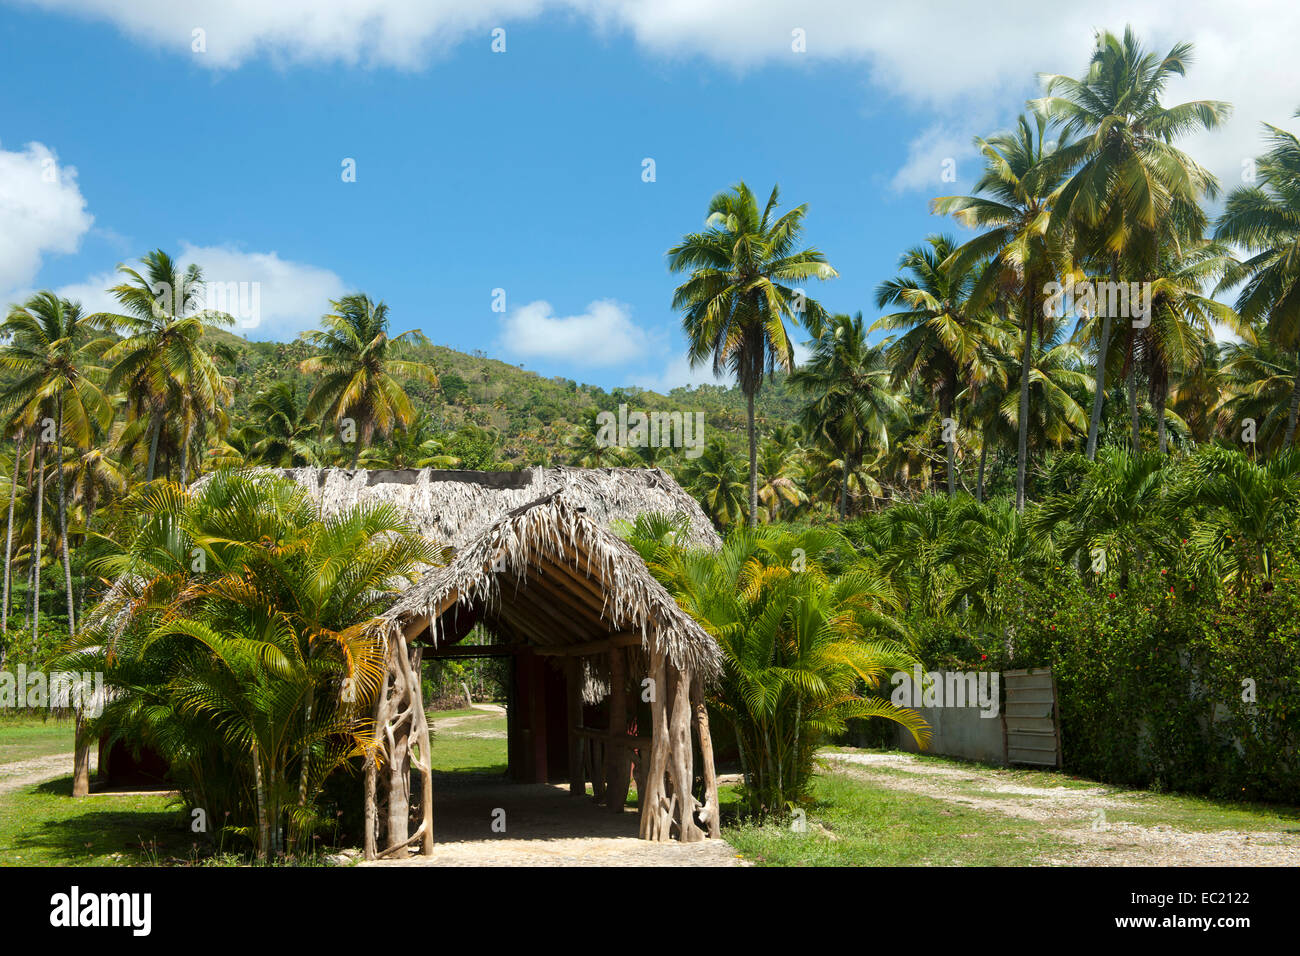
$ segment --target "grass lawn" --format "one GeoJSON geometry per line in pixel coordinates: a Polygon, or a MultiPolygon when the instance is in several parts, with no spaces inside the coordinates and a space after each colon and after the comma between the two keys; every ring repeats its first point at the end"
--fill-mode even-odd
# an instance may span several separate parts
{"type": "MultiPolygon", "coordinates": [[[[806,809],[807,832],[795,832],[789,824],[733,824],[724,828],[723,837],[746,858],[759,865],[947,866],[1030,865],[1049,855],[1064,854],[1069,844],[1035,824],[987,812],[967,810],[930,797],[881,789],[844,775],[820,772],[814,779],[813,804],[806,809]]],[[[733,788],[727,786],[720,791],[723,819],[734,818],[740,806],[733,788]]]]}
{"type": "MultiPolygon", "coordinates": [[[[441,733],[435,724],[431,729],[432,766],[435,772],[446,773],[505,774],[507,769],[506,718],[485,716],[464,722],[441,733]],[[502,736],[493,737],[468,735],[498,733],[502,736]]],[[[460,712],[437,712],[436,717],[455,716],[460,712]]],[[[467,711],[466,713],[484,713],[481,711],[467,711]]]]}
{"type": "Polygon", "coordinates": [[[73,720],[22,716],[0,720],[0,764],[73,752],[73,720]]]}
{"type": "Polygon", "coordinates": [[[172,796],[153,793],[89,797],[82,800],[71,800],[71,775],[13,792],[0,794],[0,866],[148,865],[177,858],[188,859],[193,853],[191,836],[172,796]]]}

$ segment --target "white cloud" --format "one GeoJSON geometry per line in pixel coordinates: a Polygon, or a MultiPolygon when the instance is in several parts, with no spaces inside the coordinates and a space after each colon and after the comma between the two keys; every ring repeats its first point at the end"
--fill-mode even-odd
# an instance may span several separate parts
{"type": "Polygon", "coordinates": [[[906,162],[894,174],[890,184],[895,192],[923,191],[931,195],[943,193],[956,194],[960,182],[971,182],[976,154],[972,140],[977,131],[974,127],[960,130],[942,123],[930,126],[910,142],[906,162]]]}
{"type": "Polygon", "coordinates": [[[664,369],[657,373],[633,375],[630,379],[632,385],[662,394],[666,394],[674,388],[711,384],[726,386],[734,383],[734,379],[729,373],[720,378],[714,378],[711,361],[692,369],[684,345],[668,362],[664,369]]]}
{"type": "Polygon", "coordinates": [[[205,281],[212,288],[218,283],[257,283],[261,316],[246,318],[232,307],[227,310],[241,319],[233,331],[250,338],[283,340],[293,338],[298,332],[318,326],[321,316],[328,311],[330,299],[339,299],[347,290],[343,279],[331,270],[281,258],[277,252],[247,252],[230,245],[198,246],[182,241],[176,257],[182,263],[196,262],[202,269],[205,281]]]}
{"type": "MultiPolygon", "coordinates": [[[[226,309],[239,320],[229,331],[256,340],[287,340],[303,330],[316,327],[328,308],[329,300],[338,298],[347,291],[343,280],[331,270],[283,259],[275,252],[246,252],[232,246],[198,246],[182,241],[173,257],[184,266],[196,262],[202,269],[210,296],[215,300],[218,284],[244,284],[233,288],[242,298],[229,300],[226,309]]],[[[117,272],[102,272],[54,290],[59,295],[81,303],[84,312],[119,311],[120,305],[107,290],[124,280],[117,272]]],[[[208,301],[210,307],[220,307],[221,302],[208,301]]]]}
{"type": "MultiPolygon", "coordinates": [[[[1237,112],[1225,131],[1187,141],[1187,147],[1230,186],[1239,182],[1242,160],[1260,151],[1259,122],[1285,123],[1300,102],[1293,78],[1295,36],[1300,35],[1300,5],[1291,0],[1187,0],[1173,8],[1164,0],[1107,0],[1063,6],[1034,0],[988,0],[984,3],[867,4],[856,0],[636,0],[365,0],[195,0],[183,4],[167,0],[26,0],[29,4],[111,22],[131,36],[215,69],[233,68],[252,59],[269,58],[282,63],[319,63],[416,68],[459,43],[478,44],[488,56],[491,29],[550,12],[577,14],[602,33],[628,32],[643,49],[657,56],[703,58],[742,70],[763,64],[809,64],[821,59],[860,63],[876,90],[932,113],[947,136],[966,137],[971,116],[989,113],[1005,117],[1038,91],[1036,71],[1079,73],[1084,69],[1095,28],[1119,30],[1131,22],[1150,47],[1163,51],[1177,40],[1193,41],[1197,54],[1188,79],[1171,83],[1167,100],[1208,97],[1233,102],[1237,112]],[[206,53],[192,53],[192,30],[205,29],[206,53]],[[806,34],[806,53],[793,52],[790,34],[797,28],[806,34]]],[[[916,185],[936,145],[922,132],[895,178],[895,189],[916,185]]]]}
{"type": "Polygon", "coordinates": [[[515,309],[503,318],[498,345],[506,354],[522,358],[564,362],[583,367],[601,367],[643,362],[647,356],[661,350],[656,338],[632,320],[627,306],[611,299],[592,301],[583,313],[567,316],[556,316],[549,302],[538,300],[515,309]]]}
{"type": "Polygon", "coordinates": [[[58,165],[56,154],[40,143],[30,143],[24,150],[13,152],[0,149],[0,294],[8,296],[34,281],[46,255],[75,252],[93,222],[79,189],[75,167],[58,165]]]}

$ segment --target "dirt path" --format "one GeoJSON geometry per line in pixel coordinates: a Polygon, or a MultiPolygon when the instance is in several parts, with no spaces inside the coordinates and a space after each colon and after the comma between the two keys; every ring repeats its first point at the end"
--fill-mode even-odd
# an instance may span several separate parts
{"type": "Polygon", "coordinates": [[[432,729],[436,733],[445,733],[454,730],[457,737],[489,738],[505,739],[507,735],[505,731],[476,731],[464,728],[463,725],[488,719],[506,717],[506,708],[495,704],[473,704],[472,708],[482,713],[445,717],[431,716],[432,729]]]}
{"type": "Polygon", "coordinates": [[[0,794],[11,792],[55,778],[72,774],[73,770],[74,756],[73,751],[62,754],[54,755],[0,764],[0,794]]]}
{"type": "Polygon", "coordinates": [[[1052,834],[1076,842],[1079,850],[1066,858],[1041,860],[1048,865],[1165,866],[1300,866],[1300,826],[1290,832],[1217,830],[1193,831],[1162,825],[1142,825],[1108,818],[1126,812],[1151,813],[1153,808],[1124,798],[1105,787],[1032,786],[999,780],[996,770],[974,766],[957,768],[920,761],[910,754],[873,754],[824,752],[820,755],[831,769],[870,781],[873,785],[922,795],[977,809],[991,811],[1044,824],[1052,834]]]}

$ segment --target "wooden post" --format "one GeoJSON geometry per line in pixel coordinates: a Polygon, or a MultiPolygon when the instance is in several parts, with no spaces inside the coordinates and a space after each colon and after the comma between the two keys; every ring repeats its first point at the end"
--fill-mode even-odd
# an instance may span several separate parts
{"type": "Polygon", "coordinates": [[[694,714],[695,728],[699,743],[705,788],[705,811],[707,815],[708,835],[712,838],[720,838],[720,815],[716,773],[707,708],[704,698],[702,678],[697,674],[692,677],[690,688],[691,701],[694,714]]]}
{"type": "Polygon", "coordinates": [[[693,757],[691,730],[690,674],[670,665],[672,688],[672,701],[669,729],[671,744],[668,767],[673,789],[675,815],[679,840],[683,842],[697,842],[705,838],[693,818],[696,801],[693,794],[693,757]]]}
{"type": "Polygon", "coordinates": [[[652,738],[639,831],[641,838],[656,841],[669,839],[670,821],[667,815],[665,784],[665,772],[668,760],[669,736],[666,694],[667,690],[665,656],[664,650],[653,650],[650,656],[652,738]]]}
{"type": "Polygon", "coordinates": [[[610,694],[609,741],[606,747],[605,761],[606,769],[606,795],[608,808],[615,813],[623,812],[629,785],[629,772],[627,738],[626,653],[623,648],[616,647],[609,650],[610,678],[611,685],[610,694]]]}
{"type": "Polygon", "coordinates": [[[585,779],[583,767],[584,742],[577,732],[582,727],[582,665],[580,659],[572,659],[565,662],[567,716],[568,728],[568,758],[571,796],[585,796],[585,779]]]}
{"type": "Polygon", "coordinates": [[[74,772],[72,797],[77,798],[88,796],[89,791],[89,768],[90,744],[85,733],[84,701],[77,704],[75,711],[74,736],[74,772]]]}
{"type": "Polygon", "coordinates": [[[378,689],[373,713],[376,748],[367,758],[365,766],[364,789],[364,831],[363,845],[365,860],[375,860],[378,854],[377,842],[378,828],[377,784],[379,757],[384,748],[384,732],[388,719],[388,686],[390,674],[386,667],[378,689]]]}

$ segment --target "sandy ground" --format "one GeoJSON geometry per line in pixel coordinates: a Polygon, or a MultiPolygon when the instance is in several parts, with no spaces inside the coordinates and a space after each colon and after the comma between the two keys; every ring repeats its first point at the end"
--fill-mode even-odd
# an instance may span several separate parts
{"type": "Polygon", "coordinates": [[[1238,831],[1223,830],[1195,832],[1159,825],[1141,825],[1107,819],[1107,811],[1133,810],[1139,806],[1099,785],[1087,788],[1030,786],[1001,782],[995,771],[974,766],[958,768],[927,763],[907,754],[822,753],[831,768],[868,780],[872,785],[924,795],[970,808],[1001,813],[1047,825],[1053,834],[1075,842],[1079,850],[1065,858],[1040,860],[1046,865],[1125,866],[1300,866],[1300,825],[1290,832],[1238,831]],[[975,793],[957,786],[975,783],[983,792],[975,793]],[[881,767],[905,773],[878,772],[881,767]]]}
{"type": "MultiPolygon", "coordinates": [[[[434,812],[435,856],[358,864],[364,866],[744,866],[732,847],[720,840],[707,840],[696,844],[652,843],[638,839],[638,815],[632,811],[617,813],[593,803],[590,797],[571,795],[567,786],[456,779],[443,774],[436,784],[434,812]]],[[[475,705],[485,713],[433,720],[435,735],[453,732],[457,737],[505,736],[498,732],[475,732],[473,721],[504,715],[504,709],[491,705],[475,705]]]]}

